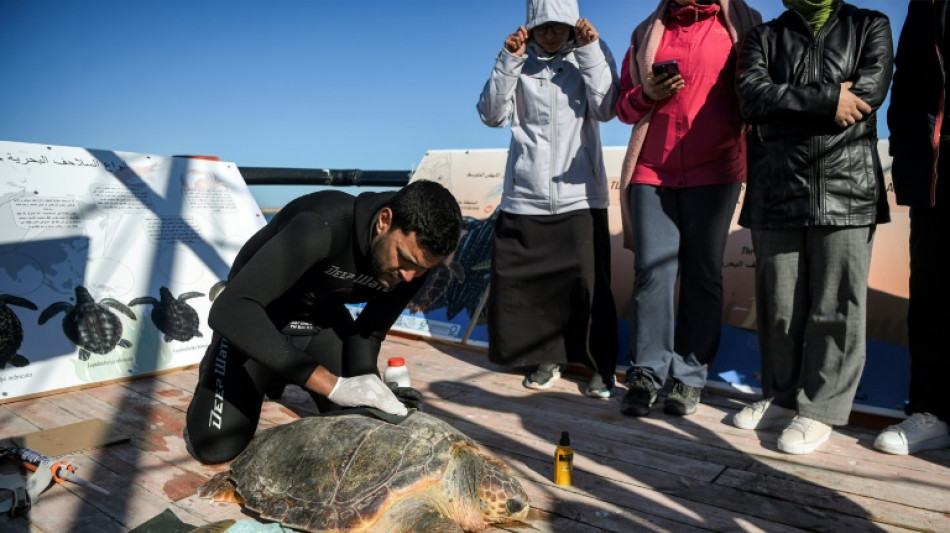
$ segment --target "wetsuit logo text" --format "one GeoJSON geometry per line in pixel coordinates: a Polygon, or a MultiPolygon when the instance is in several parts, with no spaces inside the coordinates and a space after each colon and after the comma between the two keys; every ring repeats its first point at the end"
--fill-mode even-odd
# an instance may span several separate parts
{"type": "Polygon", "coordinates": [[[226,369],[226,364],[228,348],[228,339],[222,338],[218,353],[214,361],[215,389],[214,404],[210,413],[209,426],[217,429],[221,429],[222,418],[224,403],[224,381],[226,369]]]}
{"type": "Polygon", "coordinates": [[[390,289],[384,286],[371,275],[354,273],[345,271],[334,265],[332,265],[324,271],[324,274],[345,281],[350,281],[355,284],[357,284],[384,292],[388,292],[390,289]]]}

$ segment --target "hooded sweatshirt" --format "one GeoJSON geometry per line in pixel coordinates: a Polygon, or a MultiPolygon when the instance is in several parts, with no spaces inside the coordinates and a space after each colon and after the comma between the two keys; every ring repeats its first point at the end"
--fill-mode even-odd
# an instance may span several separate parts
{"type": "MultiPolygon", "coordinates": [[[[619,85],[614,58],[602,38],[583,47],[577,47],[572,39],[552,55],[530,40],[523,55],[517,56],[502,48],[497,57],[491,74],[481,94],[477,107],[481,119],[487,126],[500,127],[510,124],[512,134],[507,162],[500,208],[509,213],[523,215],[545,215],[592,208],[607,208],[608,190],[600,138],[598,121],[610,121],[615,115],[615,104],[619,85]]],[[[558,22],[574,26],[580,16],[576,0],[528,0],[526,28],[530,30],[548,22],[558,22]]]]}

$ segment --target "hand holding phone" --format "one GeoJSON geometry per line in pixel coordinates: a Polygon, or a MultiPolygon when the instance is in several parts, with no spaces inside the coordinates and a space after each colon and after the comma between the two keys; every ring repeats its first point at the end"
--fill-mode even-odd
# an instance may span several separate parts
{"type": "Polygon", "coordinates": [[[646,97],[653,101],[661,101],[669,98],[685,86],[684,81],[680,73],[677,61],[675,59],[670,61],[657,62],[652,65],[651,71],[652,75],[643,80],[643,90],[646,97]]]}
{"type": "Polygon", "coordinates": [[[673,59],[668,61],[657,62],[652,65],[652,71],[655,78],[659,80],[665,77],[671,77],[680,74],[677,60],[673,59]]]}

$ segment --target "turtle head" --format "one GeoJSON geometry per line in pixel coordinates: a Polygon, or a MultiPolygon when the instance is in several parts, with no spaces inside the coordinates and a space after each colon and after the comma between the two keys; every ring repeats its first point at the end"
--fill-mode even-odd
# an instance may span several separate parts
{"type": "Polygon", "coordinates": [[[486,523],[496,523],[525,518],[529,510],[529,498],[520,483],[511,473],[505,464],[491,457],[483,456],[484,461],[478,488],[478,504],[486,523]]]}

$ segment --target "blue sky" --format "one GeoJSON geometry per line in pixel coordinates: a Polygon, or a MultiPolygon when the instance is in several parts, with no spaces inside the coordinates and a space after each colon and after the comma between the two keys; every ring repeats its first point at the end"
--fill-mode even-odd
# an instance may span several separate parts
{"type": "MultiPolygon", "coordinates": [[[[0,139],[164,155],[213,154],[242,166],[385,169],[412,169],[429,149],[507,148],[509,130],[488,128],[479,121],[474,105],[505,37],[525,21],[523,0],[270,0],[266,1],[150,0],[0,0],[0,139]]],[[[630,31],[658,5],[652,0],[580,0],[581,15],[591,20],[620,63],[628,45],[630,31]]],[[[890,16],[896,39],[905,15],[906,0],[860,0],[857,4],[882,11],[890,16]]],[[[625,145],[631,128],[615,120],[602,126],[604,145],[625,145]]],[[[780,0],[748,0],[768,20],[784,10],[780,0]]],[[[882,115],[880,136],[887,136],[882,115]]]]}

